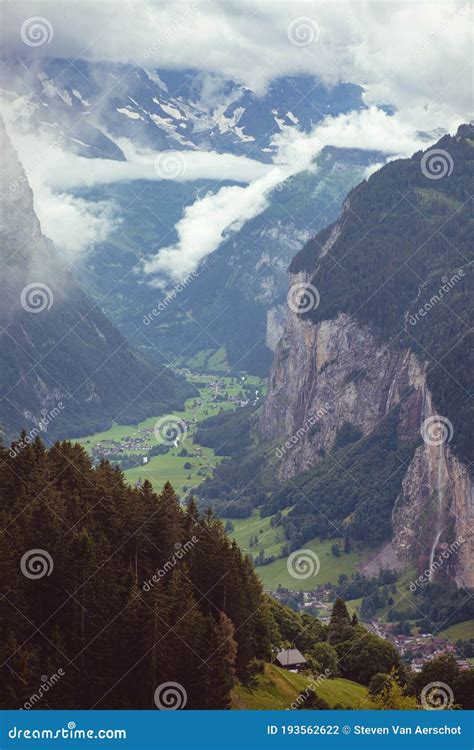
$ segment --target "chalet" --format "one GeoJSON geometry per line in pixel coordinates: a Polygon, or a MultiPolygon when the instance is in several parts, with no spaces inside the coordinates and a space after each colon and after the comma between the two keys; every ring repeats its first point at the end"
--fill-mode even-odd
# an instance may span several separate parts
{"type": "Polygon", "coordinates": [[[280,651],[276,657],[276,663],[281,667],[290,671],[296,672],[305,667],[307,661],[298,649],[293,648],[280,651]]]}
{"type": "Polygon", "coordinates": [[[411,663],[411,667],[412,671],[417,673],[421,672],[423,667],[426,662],[426,660],[421,658],[414,658],[411,663]]]}

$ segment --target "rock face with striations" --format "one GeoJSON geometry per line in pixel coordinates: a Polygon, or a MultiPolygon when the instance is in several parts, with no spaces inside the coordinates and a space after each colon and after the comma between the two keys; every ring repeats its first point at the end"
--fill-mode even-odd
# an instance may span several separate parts
{"type": "MultiPolygon", "coordinates": [[[[440,202],[446,200],[446,192],[435,195],[440,183],[420,178],[420,153],[411,159],[393,163],[354,190],[345,203],[338,221],[306,246],[290,267],[290,289],[294,301],[287,313],[284,331],[276,350],[260,425],[263,438],[284,442],[291,439],[291,448],[281,454],[280,477],[284,481],[312,468],[332,451],[341,427],[349,422],[361,438],[368,437],[388,414],[396,411],[398,441],[417,444],[392,511],[392,534],[385,547],[372,561],[370,572],[399,563],[415,563],[420,571],[430,568],[429,580],[454,579],[459,586],[474,586],[474,543],[473,532],[474,502],[472,480],[463,451],[453,442],[454,421],[460,437],[464,429],[457,413],[440,413],[429,383],[434,361],[429,357],[426,343],[437,336],[426,326],[439,326],[444,322],[437,309],[423,324],[423,348],[408,330],[407,316],[425,297],[433,302],[429,292],[430,274],[433,267],[448,274],[450,280],[445,307],[466,306],[466,298],[454,299],[452,292],[458,284],[458,295],[466,282],[466,273],[454,269],[461,259],[443,257],[444,267],[438,262],[436,245],[426,257],[426,277],[418,268],[416,288],[407,296],[405,283],[400,293],[403,299],[393,326],[381,326],[376,313],[362,314],[364,302],[379,291],[361,278],[359,296],[354,272],[344,280],[348,236],[352,253],[362,252],[354,267],[364,262],[364,235],[383,222],[376,214],[370,222],[363,212],[368,203],[376,213],[374,194],[388,169],[386,183],[391,190],[398,179],[401,187],[423,197],[428,220],[437,223],[440,202]],[[348,291],[355,284],[354,302],[331,302],[345,285],[348,291]],[[339,288],[334,283],[334,268],[340,275],[339,288]],[[317,287],[321,305],[314,302],[317,287]]],[[[385,223],[381,246],[365,250],[375,253],[375,263],[387,265],[382,282],[397,270],[393,262],[400,232],[397,221],[404,222],[410,232],[411,215],[402,212],[385,223]]],[[[458,170],[472,174],[472,145],[466,146],[461,128],[456,138],[443,138],[444,149],[458,156],[458,170]]],[[[453,338],[445,342],[446,350],[457,345],[458,330],[450,322],[453,338]]],[[[442,386],[434,379],[436,394],[451,387],[449,372],[442,386]]],[[[461,183],[443,186],[444,190],[459,197],[461,183]]],[[[461,209],[457,218],[458,237],[462,236],[464,220],[461,209]]],[[[380,306],[392,306],[391,298],[380,297],[380,306]]],[[[443,308],[442,296],[434,304],[443,308]]],[[[457,248],[465,255],[460,240],[457,248]]]]}

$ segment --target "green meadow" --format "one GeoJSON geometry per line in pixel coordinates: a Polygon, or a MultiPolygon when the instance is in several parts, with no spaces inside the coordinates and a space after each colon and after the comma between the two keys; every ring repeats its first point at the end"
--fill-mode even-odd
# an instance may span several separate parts
{"type": "Polygon", "coordinates": [[[216,400],[216,396],[225,398],[238,397],[244,384],[263,393],[265,383],[255,376],[246,376],[244,381],[241,376],[232,377],[201,374],[188,374],[187,379],[196,389],[195,395],[186,401],[184,410],[172,412],[168,415],[154,415],[134,426],[114,424],[108,430],[76,440],[91,454],[99,444],[103,447],[109,445],[114,441],[120,443],[128,439],[135,439],[146,436],[147,443],[137,449],[123,450],[128,454],[140,456],[145,454],[146,450],[158,445],[153,431],[157,421],[167,417],[176,418],[186,423],[187,430],[177,447],[172,446],[167,453],[153,457],[145,464],[126,470],[125,475],[131,484],[148,479],[156,491],[160,491],[166,482],[170,481],[178,495],[182,496],[209,476],[222,458],[215,455],[214,450],[195,443],[193,439],[199,423],[222,410],[237,409],[235,400],[216,400]],[[218,389],[211,385],[217,380],[222,384],[218,389]],[[183,449],[187,451],[188,455],[182,456],[183,449]]]}

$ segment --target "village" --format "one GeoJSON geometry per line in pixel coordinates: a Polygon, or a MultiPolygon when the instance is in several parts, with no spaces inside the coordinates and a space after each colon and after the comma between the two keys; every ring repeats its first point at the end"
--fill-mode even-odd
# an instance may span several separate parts
{"type": "MultiPolygon", "coordinates": [[[[397,626],[396,622],[387,622],[373,616],[370,620],[361,622],[369,631],[388,641],[396,648],[405,666],[414,672],[421,672],[425,663],[437,657],[447,654],[454,656],[459,669],[463,671],[471,668],[470,662],[448,638],[428,632],[410,635],[396,633],[397,626]]],[[[309,592],[295,592],[281,587],[277,591],[271,592],[275,598],[300,612],[306,612],[315,616],[325,625],[329,623],[332,611],[331,594],[331,590],[323,586],[309,592]]]]}
{"type": "Polygon", "coordinates": [[[462,671],[472,668],[470,662],[462,657],[455,645],[446,637],[429,633],[423,633],[416,635],[407,635],[395,634],[395,623],[387,622],[381,622],[377,617],[364,624],[377,635],[391,642],[397,650],[405,663],[415,672],[421,672],[424,664],[434,658],[447,654],[453,655],[456,659],[458,666],[462,671]]]}
{"type": "MultiPolygon", "coordinates": [[[[187,408],[182,418],[177,414],[185,427],[186,433],[191,433],[200,421],[215,414],[222,408],[243,408],[251,405],[256,406],[261,398],[262,392],[255,379],[244,375],[228,377],[219,377],[193,373],[188,368],[175,371],[194,384],[200,395],[187,400],[187,408]]],[[[113,461],[120,464],[124,463],[123,468],[128,468],[132,465],[146,465],[151,457],[157,453],[157,441],[153,425],[142,424],[133,426],[124,434],[124,428],[120,427],[96,441],[87,438],[82,441],[89,452],[95,464],[104,459],[113,461]]],[[[180,440],[179,436],[173,447],[178,447],[180,440]]],[[[163,446],[164,453],[170,446],[163,446]]],[[[200,448],[196,448],[197,456],[200,448]]]]}

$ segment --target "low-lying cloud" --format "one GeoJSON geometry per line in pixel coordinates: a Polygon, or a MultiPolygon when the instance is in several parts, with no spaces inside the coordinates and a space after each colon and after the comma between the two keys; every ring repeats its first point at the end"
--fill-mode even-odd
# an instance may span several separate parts
{"type": "Polygon", "coordinates": [[[354,148],[385,153],[388,159],[398,156],[407,157],[427,144],[422,137],[402,122],[397,115],[390,115],[375,107],[333,117],[327,117],[308,135],[295,128],[287,128],[273,139],[278,148],[273,165],[265,175],[245,187],[224,187],[214,193],[210,193],[187,208],[177,226],[178,242],[161,250],[143,266],[144,273],[158,276],[155,283],[160,286],[163,273],[175,280],[183,278],[197,267],[198,263],[211,253],[231,234],[239,230],[245,222],[261,213],[267,207],[269,193],[279,184],[292,175],[310,168],[315,158],[325,146],[337,146],[343,148],[354,148]]]}
{"type": "Polygon", "coordinates": [[[472,118],[472,81],[468,64],[471,54],[471,7],[467,0],[384,2],[376,0],[331,2],[242,0],[238,3],[213,0],[136,0],[118,5],[115,1],[28,0],[3,5],[3,42],[6,55],[21,56],[37,63],[44,57],[135,63],[153,75],[161,69],[199,70],[201,96],[214,106],[219,100],[226,79],[239,82],[262,94],[271,81],[283,75],[308,74],[329,86],[345,80],[362,86],[366,110],[323,120],[307,135],[296,128],[285,128],[274,140],[279,149],[272,165],[233,155],[199,151],[179,152],[176,165],[160,162],[160,154],[138,149],[126,139],[116,140],[128,161],[83,158],[59,148],[54,158],[33,168],[38,139],[11,133],[35,193],[35,203],[44,231],[64,250],[74,256],[110,235],[119,220],[112,202],[96,204],[70,194],[77,188],[141,179],[216,180],[242,182],[241,186],[226,185],[185,208],[176,227],[178,242],[158,251],[143,267],[152,278],[165,275],[176,278],[187,274],[228,236],[265,208],[271,189],[288,176],[305,169],[325,145],[377,150],[391,158],[408,156],[444,131],[453,133],[459,124],[472,118]],[[47,20],[47,39],[43,45],[29,44],[22,31],[27,20],[37,16],[47,20]]]}

